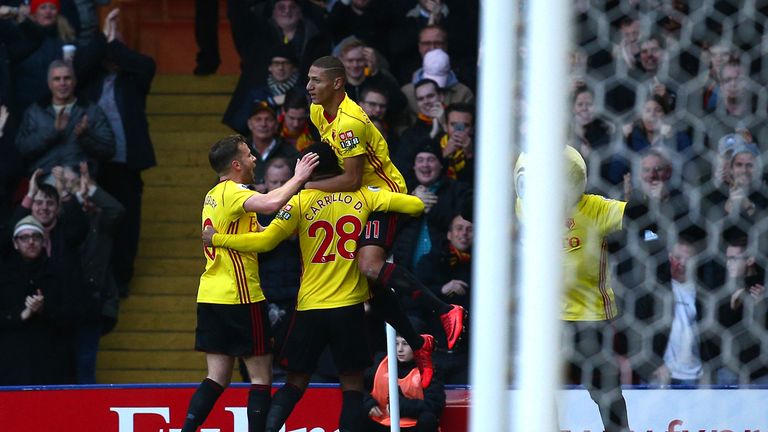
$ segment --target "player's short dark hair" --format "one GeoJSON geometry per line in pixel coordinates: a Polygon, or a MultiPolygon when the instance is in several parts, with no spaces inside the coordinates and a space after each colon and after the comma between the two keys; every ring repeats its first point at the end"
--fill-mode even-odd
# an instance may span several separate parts
{"type": "Polygon", "coordinates": [[[432,84],[435,88],[438,93],[442,93],[443,90],[441,88],[437,83],[437,82],[431,79],[427,78],[423,78],[418,81],[414,84],[414,92],[419,88],[425,85],[432,84]]]}
{"type": "Polygon", "coordinates": [[[225,137],[216,142],[211,148],[208,156],[211,167],[218,175],[222,175],[228,171],[230,166],[231,162],[237,158],[240,143],[247,143],[246,139],[241,135],[236,134],[225,137]]]}
{"type": "Polygon", "coordinates": [[[318,164],[313,172],[312,177],[314,179],[326,178],[342,174],[342,170],[338,163],[338,159],[333,149],[328,144],[321,142],[314,142],[304,149],[301,153],[301,157],[311,152],[316,153],[319,158],[318,164]]]}
{"type": "Polygon", "coordinates": [[[453,103],[447,106],[445,110],[445,118],[447,119],[450,113],[455,112],[467,113],[471,115],[473,123],[475,119],[475,110],[473,105],[471,104],[460,102],[456,102],[458,103],[453,103]]]}
{"type": "Polygon", "coordinates": [[[326,74],[332,79],[340,77],[345,78],[345,69],[343,64],[339,58],[332,56],[323,56],[314,61],[311,66],[316,68],[323,69],[326,74]]]}

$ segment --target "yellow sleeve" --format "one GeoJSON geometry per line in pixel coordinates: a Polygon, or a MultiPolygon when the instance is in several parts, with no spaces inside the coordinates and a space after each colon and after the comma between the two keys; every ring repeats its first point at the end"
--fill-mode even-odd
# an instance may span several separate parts
{"type": "Polygon", "coordinates": [[[622,229],[622,225],[624,212],[626,206],[626,202],[608,199],[603,198],[602,207],[600,214],[599,225],[602,233],[605,235],[622,229]]]}
{"type": "Polygon", "coordinates": [[[424,203],[418,197],[401,193],[397,193],[370,186],[361,189],[371,204],[371,210],[375,211],[392,212],[401,213],[416,217],[422,214],[424,210],[424,203]]]}
{"type": "Polygon", "coordinates": [[[248,189],[247,185],[239,184],[240,183],[230,182],[226,187],[223,199],[224,200],[223,205],[225,205],[228,210],[229,215],[234,216],[245,212],[243,205],[252,195],[259,192],[248,189]]]}
{"type": "Polygon", "coordinates": [[[298,215],[299,211],[297,204],[296,196],[294,196],[285,207],[278,212],[272,222],[263,230],[259,232],[243,234],[225,234],[217,233],[213,235],[212,240],[213,245],[217,247],[222,247],[243,252],[254,252],[258,253],[270,251],[296,231],[299,219],[298,215]]]}

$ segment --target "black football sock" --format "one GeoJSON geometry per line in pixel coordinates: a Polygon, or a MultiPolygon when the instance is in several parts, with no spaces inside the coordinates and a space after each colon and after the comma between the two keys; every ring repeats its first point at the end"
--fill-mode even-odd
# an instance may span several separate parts
{"type": "Polygon", "coordinates": [[[249,432],[265,432],[266,419],[270,405],[271,397],[271,385],[251,384],[248,397],[248,407],[247,412],[249,427],[249,432]]]}
{"type": "Polygon", "coordinates": [[[379,286],[375,286],[373,296],[369,302],[373,311],[393,327],[408,343],[413,350],[417,350],[421,348],[423,344],[423,339],[415,330],[411,322],[408,318],[398,300],[395,293],[389,288],[379,286]]]}
{"type": "Polygon", "coordinates": [[[189,406],[186,418],[181,432],[195,432],[200,425],[204,422],[224,389],[221,385],[206,377],[201,383],[192,397],[189,406]]]}
{"type": "Polygon", "coordinates": [[[348,390],[343,392],[343,401],[339,424],[339,432],[356,432],[361,430],[363,407],[363,393],[359,391],[348,390]]]}
{"type": "Polygon", "coordinates": [[[286,383],[283,387],[276,392],[273,397],[266,420],[266,432],[278,432],[290,415],[296,404],[302,398],[303,391],[293,385],[286,383]]]}
{"type": "Polygon", "coordinates": [[[386,287],[391,287],[397,293],[401,295],[408,295],[418,302],[422,307],[428,310],[441,315],[451,310],[451,305],[442,301],[430,290],[425,286],[410,272],[405,267],[390,263],[385,263],[377,279],[376,283],[386,287]]]}

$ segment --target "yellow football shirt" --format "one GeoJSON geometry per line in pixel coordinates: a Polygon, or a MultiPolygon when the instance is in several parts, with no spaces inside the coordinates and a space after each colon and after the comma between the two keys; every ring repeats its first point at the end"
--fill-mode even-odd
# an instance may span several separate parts
{"type": "Polygon", "coordinates": [[[571,215],[566,219],[565,226],[566,230],[563,238],[565,289],[563,300],[562,319],[569,321],[600,321],[614,318],[618,312],[613,291],[611,287],[607,263],[608,259],[607,244],[605,238],[610,233],[621,229],[625,202],[608,199],[601,196],[584,194],[571,215]]]}
{"type": "Polygon", "coordinates": [[[372,211],[397,212],[417,216],[423,212],[424,206],[421,200],[414,196],[391,192],[375,187],[369,186],[355,192],[342,192],[330,193],[312,189],[302,191],[291,199],[264,231],[245,235],[228,235],[222,231],[213,236],[213,244],[222,248],[230,248],[243,251],[263,252],[273,249],[279,242],[298,231],[302,259],[303,271],[297,302],[297,310],[330,309],[358,304],[370,298],[366,277],[360,273],[356,260],[357,241],[366,225],[368,216],[372,211]]]}
{"type": "MultiPolygon", "coordinates": [[[[247,304],[261,301],[265,298],[260,286],[257,255],[253,253],[245,253],[234,250],[205,247],[206,267],[200,278],[197,300],[198,303],[231,304],[247,304]]],[[[260,231],[256,213],[246,212],[243,206],[246,200],[255,193],[244,185],[228,180],[219,183],[206,194],[202,214],[202,227],[212,225],[218,232],[241,234],[260,231]]]]}
{"type": "Polygon", "coordinates": [[[388,191],[406,193],[407,189],[403,176],[391,161],[387,142],[359,105],[358,105],[346,95],[334,116],[329,120],[321,105],[314,104],[310,105],[310,118],[319,131],[322,141],[330,145],[339,159],[340,165],[343,169],[343,159],[365,154],[365,161],[361,184],[377,186],[388,191]]]}

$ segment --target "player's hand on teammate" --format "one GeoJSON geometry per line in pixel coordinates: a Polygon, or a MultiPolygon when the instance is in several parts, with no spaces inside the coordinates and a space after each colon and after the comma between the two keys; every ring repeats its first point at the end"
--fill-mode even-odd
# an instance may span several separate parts
{"type": "Polygon", "coordinates": [[[209,225],[210,226],[207,226],[203,229],[201,234],[201,238],[203,242],[206,247],[211,247],[213,246],[212,242],[212,238],[216,231],[214,227],[209,225]]]}
{"type": "Polygon", "coordinates": [[[313,171],[319,162],[319,156],[315,153],[308,153],[297,161],[294,177],[298,179],[302,182],[308,181],[313,171]]]}
{"type": "Polygon", "coordinates": [[[465,296],[467,293],[468,284],[466,282],[459,280],[452,280],[442,286],[441,290],[442,294],[448,297],[461,296],[465,296]]]}

